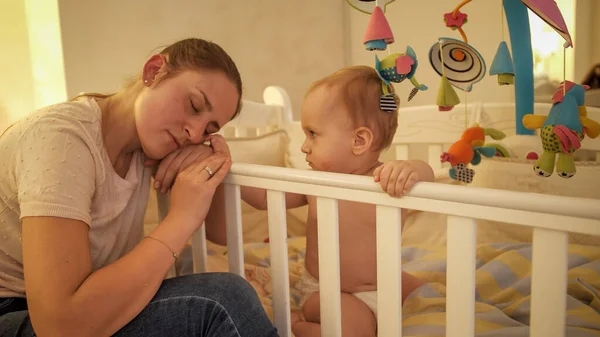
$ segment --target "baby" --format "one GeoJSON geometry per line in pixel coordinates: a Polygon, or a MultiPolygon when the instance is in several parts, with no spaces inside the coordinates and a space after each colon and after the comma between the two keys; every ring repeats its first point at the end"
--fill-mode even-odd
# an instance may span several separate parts
{"type": "MultiPolygon", "coordinates": [[[[383,92],[382,82],[375,69],[365,66],[354,66],[342,69],[314,83],[306,94],[301,114],[301,122],[306,138],[301,149],[306,155],[306,160],[313,170],[371,176],[389,195],[398,197],[409,191],[417,181],[433,181],[433,171],[427,163],[420,161],[394,161],[383,163],[379,162],[380,153],[390,145],[397,127],[397,96],[393,95],[392,109],[389,108],[390,95],[380,103],[383,92]]],[[[340,271],[341,292],[342,328],[343,336],[376,336],[377,295],[376,228],[375,205],[340,200],[338,204],[339,217],[340,271]]],[[[301,303],[304,319],[294,319],[292,329],[295,336],[320,336],[319,272],[318,259],[316,198],[308,195],[286,194],[287,209],[308,205],[305,266],[304,274],[301,281],[303,296],[301,303]]],[[[241,187],[242,200],[259,209],[266,209],[266,191],[258,188],[241,187]]],[[[402,276],[403,299],[424,282],[404,272],[402,276]]],[[[387,86],[388,92],[393,93],[393,86],[387,86]]],[[[407,215],[403,209],[402,224],[407,215]]]]}

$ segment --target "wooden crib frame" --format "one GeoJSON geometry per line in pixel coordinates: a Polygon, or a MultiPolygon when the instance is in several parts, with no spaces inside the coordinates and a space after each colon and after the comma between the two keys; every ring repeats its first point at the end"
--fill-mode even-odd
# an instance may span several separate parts
{"type": "MultiPolygon", "coordinates": [[[[377,266],[390,266],[378,269],[378,336],[402,336],[401,277],[401,247],[400,212],[402,208],[447,214],[447,283],[446,332],[449,337],[474,336],[475,304],[476,218],[533,227],[533,243],[530,335],[535,337],[564,336],[566,304],[568,232],[600,236],[600,213],[597,200],[507,191],[432,183],[418,183],[409,194],[401,198],[392,198],[368,177],[241,163],[234,163],[225,183],[228,259],[230,272],[244,276],[242,238],[240,185],[267,189],[268,217],[273,283],[273,307],[275,324],[281,336],[291,336],[285,193],[292,192],[316,196],[318,207],[319,268],[320,278],[322,336],[341,336],[338,222],[338,199],[375,204],[377,221],[377,266]]],[[[408,158],[408,145],[415,143],[427,144],[429,162],[434,168],[443,169],[438,163],[444,145],[454,142],[471,121],[483,121],[496,111],[506,111],[507,104],[471,104],[469,109],[459,106],[453,112],[431,113],[431,108],[412,108],[406,113],[394,140],[396,157],[400,159],[408,158]]],[[[233,130],[223,131],[238,135],[259,134],[276,127],[283,128],[293,123],[289,99],[283,89],[269,86],[264,95],[265,103],[247,102],[240,116],[254,123],[231,122],[233,130]]],[[[204,272],[206,264],[206,237],[203,227],[191,238],[195,272],[204,272]]],[[[514,119],[504,113],[502,118],[491,117],[496,127],[508,133],[514,129],[514,119]]],[[[161,219],[167,214],[167,197],[159,195],[159,212],[161,219]]],[[[586,147],[600,152],[600,140],[586,140],[586,147]]],[[[536,104],[536,110],[549,107],[536,104]]]]}

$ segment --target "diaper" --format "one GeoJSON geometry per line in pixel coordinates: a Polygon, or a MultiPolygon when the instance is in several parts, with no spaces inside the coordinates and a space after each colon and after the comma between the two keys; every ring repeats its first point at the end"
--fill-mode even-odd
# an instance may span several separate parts
{"type": "MultiPolygon", "coordinates": [[[[299,304],[301,308],[312,293],[319,291],[319,281],[314,278],[306,268],[303,268],[302,275],[300,282],[301,299],[299,304]]],[[[359,299],[368,306],[377,319],[377,291],[366,291],[362,292],[353,293],[352,295],[359,299]]]]}

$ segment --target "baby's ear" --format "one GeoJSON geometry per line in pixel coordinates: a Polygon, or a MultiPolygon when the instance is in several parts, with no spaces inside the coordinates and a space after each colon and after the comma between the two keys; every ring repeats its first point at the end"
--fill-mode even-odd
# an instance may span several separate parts
{"type": "Polygon", "coordinates": [[[352,142],[352,150],[354,155],[360,155],[370,150],[373,142],[373,133],[369,128],[365,127],[358,127],[354,132],[352,142]]]}

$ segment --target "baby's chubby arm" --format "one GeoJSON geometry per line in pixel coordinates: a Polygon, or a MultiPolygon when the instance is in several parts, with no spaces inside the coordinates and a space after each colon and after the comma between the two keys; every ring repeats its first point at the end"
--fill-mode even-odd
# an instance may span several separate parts
{"type": "MultiPolygon", "coordinates": [[[[241,193],[241,198],[247,203],[253,207],[260,210],[267,210],[267,191],[264,189],[245,186],[240,187],[241,193]]],[[[303,206],[307,204],[307,199],[305,195],[299,194],[290,193],[286,193],[285,196],[286,205],[286,209],[290,209],[299,207],[303,206]]]]}

